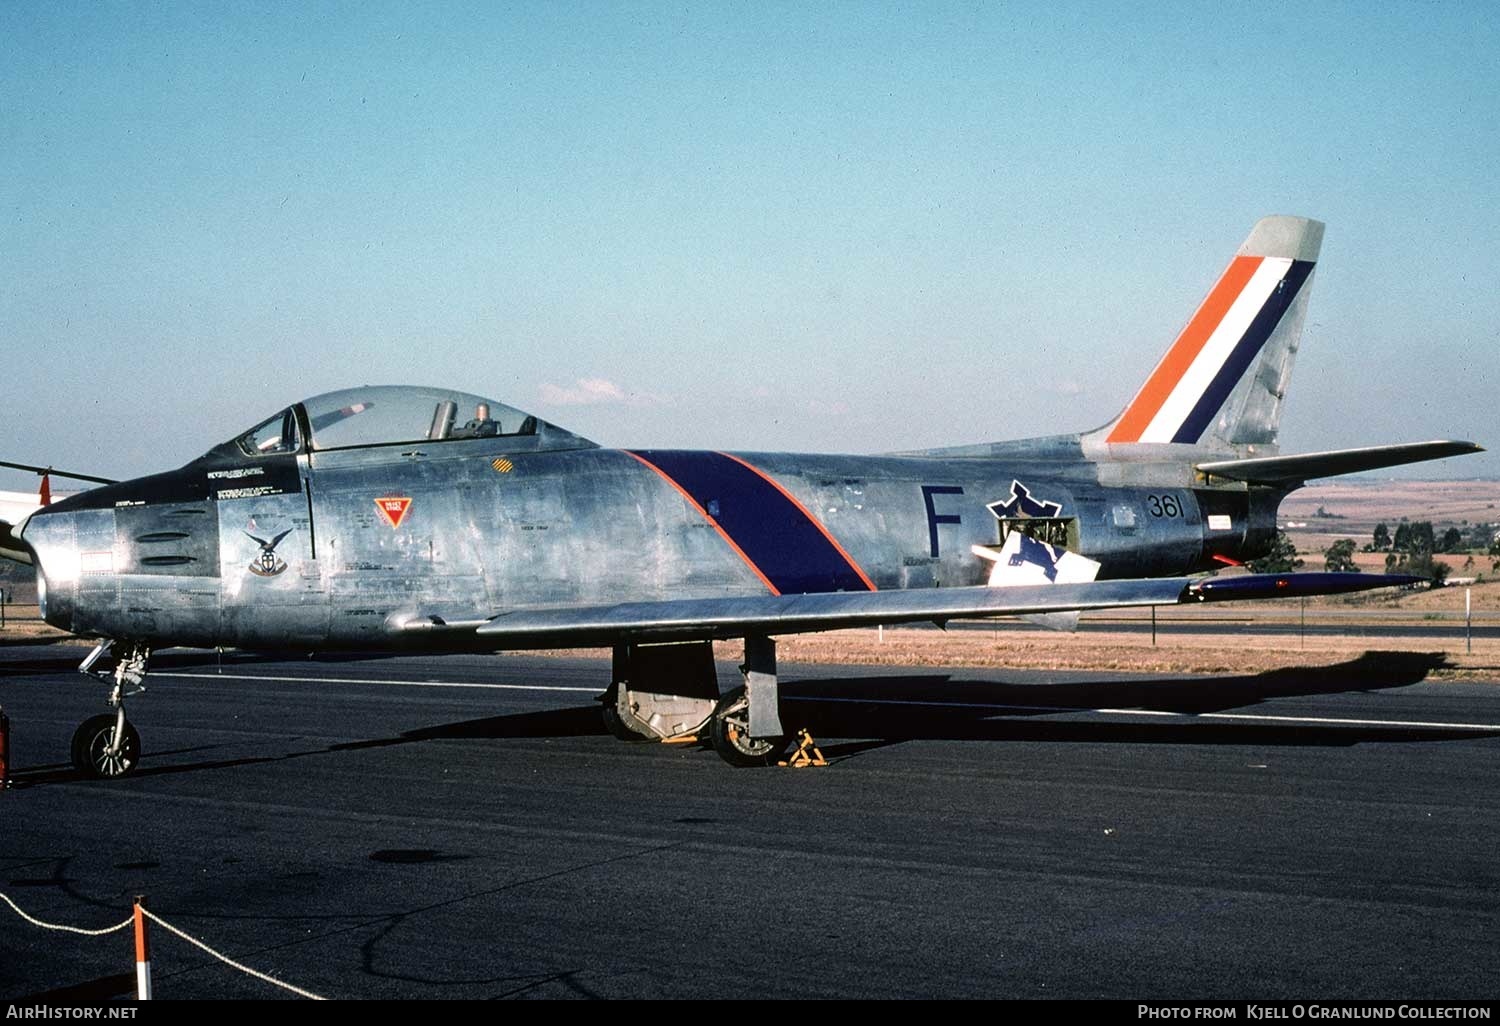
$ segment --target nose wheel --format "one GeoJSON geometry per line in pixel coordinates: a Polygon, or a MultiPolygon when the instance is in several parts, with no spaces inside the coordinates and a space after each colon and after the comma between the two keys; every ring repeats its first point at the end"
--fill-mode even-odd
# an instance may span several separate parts
{"type": "Polygon", "coordinates": [[[74,733],[71,745],[71,762],[85,777],[97,779],[122,778],[136,769],[140,756],[140,738],[134,726],[126,718],[124,703],[125,696],[142,692],[150,650],[145,645],[114,642],[106,639],[95,648],[80,666],[80,672],[110,684],[108,702],[111,712],[93,716],[84,721],[74,733]],[[116,659],[112,670],[95,670],[95,666],[108,653],[116,659]]]}
{"type": "Polygon", "coordinates": [[[126,776],[134,770],[139,763],[140,739],[135,727],[123,718],[123,709],[114,714],[99,714],[84,721],[74,733],[71,748],[72,763],[85,776],[96,779],[111,779],[126,776]]]}

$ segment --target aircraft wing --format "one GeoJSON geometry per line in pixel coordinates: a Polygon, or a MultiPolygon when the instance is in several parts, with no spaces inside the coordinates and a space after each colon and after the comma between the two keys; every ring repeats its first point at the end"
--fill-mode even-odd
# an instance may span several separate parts
{"type": "Polygon", "coordinates": [[[470,632],[495,649],[590,647],[627,643],[730,639],[755,634],[773,636],[880,625],[972,619],[1090,609],[1169,605],[1185,602],[1296,596],[1412,584],[1422,579],[1403,575],[1306,573],[1278,575],[1248,575],[1206,580],[1183,578],[1140,579],[1003,587],[969,587],[712,598],[513,611],[483,619],[450,618],[435,614],[412,615],[391,625],[402,633],[470,632]]]}
{"type": "Polygon", "coordinates": [[[1196,470],[1209,475],[1257,484],[1286,485],[1317,478],[1334,476],[1484,451],[1482,446],[1468,441],[1437,440],[1425,442],[1358,448],[1296,455],[1263,457],[1196,463],[1196,470]]]}

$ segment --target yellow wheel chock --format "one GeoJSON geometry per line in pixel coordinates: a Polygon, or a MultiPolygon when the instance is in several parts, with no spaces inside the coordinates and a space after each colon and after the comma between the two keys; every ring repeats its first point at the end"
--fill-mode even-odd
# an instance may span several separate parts
{"type": "Polygon", "coordinates": [[[797,735],[797,746],[788,761],[778,761],[778,766],[796,768],[823,767],[829,765],[808,730],[802,728],[797,735]]]}

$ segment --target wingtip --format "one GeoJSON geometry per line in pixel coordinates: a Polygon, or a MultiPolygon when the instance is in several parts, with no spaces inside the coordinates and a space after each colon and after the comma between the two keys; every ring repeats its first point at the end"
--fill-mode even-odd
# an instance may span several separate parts
{"type": "Polygon", "coordinates": [[[1479,453],[1487,451],[1486,447],[1478,443],[1468,440],[1436,440],[1427,444],[1434,446],[1447,446],[1451,451],[1449,455],[1455,456],[1479,453]]]}

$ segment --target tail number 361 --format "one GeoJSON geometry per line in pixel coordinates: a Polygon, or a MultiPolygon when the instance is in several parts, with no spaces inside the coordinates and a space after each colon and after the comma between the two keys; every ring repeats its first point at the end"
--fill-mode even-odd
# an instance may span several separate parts
{"type": "Polygon", "coordinates": [[[1182,514],[1182,507],[1177,497],[1170,495],[1153,495],[1147,495],[1146,502],[1148,510],[1153,517],[1164,518],[1179,518],[1182,514]]]}

